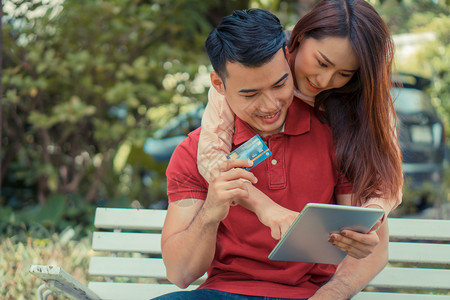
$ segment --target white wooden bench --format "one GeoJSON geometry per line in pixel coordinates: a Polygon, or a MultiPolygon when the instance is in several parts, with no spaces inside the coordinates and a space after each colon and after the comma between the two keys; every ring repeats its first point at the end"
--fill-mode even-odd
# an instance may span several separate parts
{"type": "MultiPolygon", "coordinates": [[[[64,270],[56,266],[32,265],[29,271],[46,282],[38,289],[38,299],[45,299],[50,293],[65,293],[77,299],[100,299],[104,300],[135,299],[149,299],[165,293],[179,289],[167,281],[164,265],[161,258],[160,238],[161,230],[166,214],[166,210],[137,209],[96,208],[95,227],[100,230],[93,233],[92,249],[103,255],[90,257],[89,276],[96,278],[104,278],[100,281],[92,281],[85,287],[64,270]]],[[[388,299],[435,299],[450,299],[450,220],[432,220],[389,218],[390,235],[389,254],[390,265],[374,278],[366,289],[353,298],[357,300],[388,299]]],[[[192,285],[187,289],[195,289],[197,285],[192,285]]],[[[204,280],[203,276],[197,284],[204,280]]]]}

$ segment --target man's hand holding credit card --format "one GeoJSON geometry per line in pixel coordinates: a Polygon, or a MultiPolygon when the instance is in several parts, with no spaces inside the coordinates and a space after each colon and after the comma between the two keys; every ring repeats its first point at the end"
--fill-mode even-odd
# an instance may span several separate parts
{"type": "Polygon", "coordinates": [[[239,147],[226,156],[229,159],[250,159],[254,164],[250,167],[244,169],[248,171],[263,161],[267,158],[272,154],[268,147],[263,141],[259,135],[256,135],[244,143],[239,147]]]}

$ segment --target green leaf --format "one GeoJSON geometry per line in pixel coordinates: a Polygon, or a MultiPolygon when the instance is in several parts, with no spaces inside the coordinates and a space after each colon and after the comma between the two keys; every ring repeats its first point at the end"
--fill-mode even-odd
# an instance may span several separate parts
{"type": "Polygon", "coordinates": [[[63,215],[64,210],[66,206],[67,198],[62,195],[55,194],[50,197],[45,204],[41,206],[37,216],[37,221],[45,225],[49,226],[53,226],[60,221],[63,215]]]}

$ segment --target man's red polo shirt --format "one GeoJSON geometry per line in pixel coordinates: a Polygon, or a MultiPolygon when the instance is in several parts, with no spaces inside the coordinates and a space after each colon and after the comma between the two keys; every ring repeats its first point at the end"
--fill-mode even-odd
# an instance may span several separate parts
{"type": "MultiPolygon", "coordinates": [[[[208,271],[208,278],[201,287],[248,295],[287,298],[308,298],[335,273],[335,265],[271,261],[267,257],[277,242],[271,237],[270,229],[261,223],[254,213],[240,206],[230,207],[229,215],[219,225],[215,257],[208,271]]],[[[332,134],[328,125],[321,123],[315,115],[311,107],[296,98],[290,106],[287,116],[284,131],[264,139],[273,154],[251,170],[259,180],[255,186],[280,205],[295,211],[301,211],[307,202],[324,203],[335,203],[334,195],[351,193],[351,184],[340,179],[335,162],[332,134]]],[[[197,169],[197,150],[200,128],[191,133],[176,149],[167,168],[168,192],[169,202],[190,198],[206,200],[208,185],[197,169]]],[[[233,147],[237,147],[256,134],[245,122],[236,117],[233,147]]]]}

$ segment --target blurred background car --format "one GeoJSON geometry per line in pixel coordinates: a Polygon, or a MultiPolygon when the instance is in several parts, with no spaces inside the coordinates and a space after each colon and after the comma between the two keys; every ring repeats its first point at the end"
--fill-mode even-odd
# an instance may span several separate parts
{"type": "Polygon", "coordinates": [[[444,165],[447,149],[445,139],[445,131],[443,123],[426,92],[426,88],[431,84],[430,80],[411,74],[400,74],[392,79],[397,86],[391,90],[394,100],[394,105],[398,118],[397,125],[398,135],[402,153],[403,163],[402,165],[405,176],[406,188],[410,193],[415,193],[414,205],[419,212],[433,205],[433,199],[429,199],[431,195],[430,188],[439,191],[443,183],[444,171],[444,165]]]}
{"type": "Polygon", "coordinates": [[[197,128],[201,126],[201,120],[204,110],[203,104],[196,106],[198,107],[193,108],[187,112],[178,115],[172,119],[163,127],[155,132],[153,136],[146,139],[143,147],[145,152],[157,161],[161,162],[164,161],[169,161],[173,152],[177,146],[189,133],[197,128]]]}

